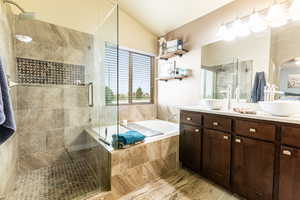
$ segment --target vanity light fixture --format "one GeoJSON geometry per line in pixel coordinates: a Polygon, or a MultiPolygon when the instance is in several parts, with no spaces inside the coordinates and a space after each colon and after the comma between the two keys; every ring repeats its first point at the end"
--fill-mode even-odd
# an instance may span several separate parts
{"type": "Polygon", "coordinates": [[[289,10],[289,15],[292,20],[300,20],[300,0],[293,0],[293,2],[289,10]]]}
{"type": "Polygon", "coordinates": [[[274,0],[273,5],[269,8],[254,12],[252,14],[228,23],[224,23],[219,29],[218,36],[226,41],[231,41],[238,37],[243,37],[249,35],[251,32],[256,33],[262,32],[268,29],[269,27],[274,28],[282,26],[288,23],[289,19],[296,20],[300,20],[300,0],[294,0],[291,6],[288,11],[287,7],[289,0],[285,0],[284,2],[277,2],[277,0],[274,0]],[[248,18],[248,24],[246,21],[248,18]]]}
{"type": "Polygon", "coordinates": [[[300,65],[300,58],[296,58],[295,60],[295,64],[298,65],[300,65]]]}
{"type": "Polygon", "coordinates": [[[235,39],[236,37],[232,30],[232,28],[228,28],[227,25],[224,24],[220,26],[217,36],[221,37],[224,41],[231,41],[235,39]]]}
{"type": "Polygon", "coordinates": [[[238,37],[244,37],[249,35],[250,33],[250,31],[247,23],[244,22],[240,19],[236,19],[233,23],[233,33],[238,37]]]}
{"type": "Polygon", "coordinates": [[[274,28],[282,26],[288,23],[287,15],[287,11],[283,5],[278,3],[274,3],[270,8],[269,10],[266,18],[269,24],[269,26],[274,28]]]}
{"type": "Polygon", "coordinates": [[[267,30],[268,26],[264,17],[259,13],[254,11],[252,15],[250,16],[249,21],[249,27],[252,32],[257,33],[262,32],[266,30],[267,30]]]}

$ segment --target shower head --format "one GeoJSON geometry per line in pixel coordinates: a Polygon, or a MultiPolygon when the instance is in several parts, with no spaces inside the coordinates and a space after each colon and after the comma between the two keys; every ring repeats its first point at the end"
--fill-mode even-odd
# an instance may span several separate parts
{"type": "Polygon", "coordinates": [[[20,18],[23,19],[35,19],[35,13],[33,12],[27,12],[19,5],[15,2],[10,0],[3,0],[4,4],[5,3],[11,4],[17,7],[21,12],[19,15],[20,18]]]}
{"type": "Polygon", "coordinates": [[[35,19],[36,14],[33,12],[23,12],[25,13],[20,13],[19,16],[20,19],[35,19]]]}

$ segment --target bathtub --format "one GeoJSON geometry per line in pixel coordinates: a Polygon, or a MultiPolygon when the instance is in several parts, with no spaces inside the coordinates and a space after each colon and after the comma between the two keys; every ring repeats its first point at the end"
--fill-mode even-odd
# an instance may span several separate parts
{"type": "MultiPolygon", "coordinates": [[[[170,137],[174,136],[179,135],[179,124],[161,120],[148,120],[144,121],[134,122],[134,123],[149,129],[151,129],[155,131],[161,132],[162,134],[156,136],[150,137],[146,137],[144,143],[152,142],[164,139],[170,137]]],[[[117,134],[119,128],[119,133],[123,133],[129,131],[129,129],[123,126],[119,126],[115,125],[114,126],[98,127],[94,127],[90,129],[87,129],[87,132],[95,139],[100,142],[104,143],[109,150],[111,151],[113,150],[111,146],[108,144],[112,144],[112,135],[117,134]],[[103,138],[100,141],[99,138],[103,138]]]]}

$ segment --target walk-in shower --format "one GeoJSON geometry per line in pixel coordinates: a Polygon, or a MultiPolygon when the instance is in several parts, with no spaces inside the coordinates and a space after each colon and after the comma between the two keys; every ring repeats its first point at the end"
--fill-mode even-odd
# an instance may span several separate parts
{"type": "MultiPolygon", "coordinates": [[[[11,39],[11,43],[0,37],[0,45],[7,42],[7,48],[11,48],[11,54],[6,56],[0,55],[5,60],[11,60],[12,65],[6,65],[17,125],[17,131],[14,136],[17,140],[5,153],[7,144],[0,145],[0,155],[11,155],[12,148],[16,153],[15,160],[10,159],[10,163],[0,163],[9,165],[0,169],[1,182],[5,181],[5,189],[0,183],[0,196],[7,200],[42,200],[83,199],[92,194],[110,190],[110,162],[108,153],[103,149],[102,142],[112,147],[111,138],[105,138],[105,132],[102,127],[118,125],[118,74],[111,74],[105,71],[105,52],[107,43],[112,44],[115,48],[111,63],[110,69],[114,68],[118,72],[118,5],[110,5],[106,12],[104,22],[98,25],[97,31],[93,34],[65,26],[53,24],[46,20],[41,20],[32,13],[27,12],[15,2],[8,0],[4,0],[1,4],[1,8],[5,16],[6,24],[0,24],[0,29],[8,28],[15,37],[11,39]],[[105,87],[109,78],[115,104],[111,106],[106,106],[105,99],[105,87]],[[7,180],[2,178],[2,174],[8,173],[4,169],[16,167],[7,180]],[[97,138],[92,137],[88,130],[97,127],[97,138]],[[16,6],[21,13],[13,11],[16,6]],[[11,188],[6,187],[11,184],[11,188]]],[[[118,128],[114,133],[118,134],[118,128]]],[[[67,10],[65,16],[69,15],[67,10]]]]}

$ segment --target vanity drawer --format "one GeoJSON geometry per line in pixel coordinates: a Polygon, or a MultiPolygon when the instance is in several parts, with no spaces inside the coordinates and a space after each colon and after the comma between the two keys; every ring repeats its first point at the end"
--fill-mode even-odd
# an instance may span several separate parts
{"type": "Polygon", "coordinates": [[[181,111],[180,122],[183,123],[192,125],[201,126],[202,119],[202,115],[200,113],[194,112],[185,111],[181,111]]]}
{"type": "Polygon", "coordinates": [[[207,128],[223,131],[227,132],[231,132],[232,126],[232,120],[224,117],[220,117],[216,116],[205,115],[204,118],[204,127],[207,128]]]}
{"type": "Polygon", "coordinates": [[[297,128],[284,126],[283,128],[282,126],[282,143],[286,145],[292,145],[290,146],[300,147],[300,128],[297,128]]]}
{"type": "Polygon", "coordinates": [[[276,129],[275,125],[267,124],[263,123],[246,121],[240,120],[236,120],[235,127],[235,132],[240,135],[247,136],[254,138],[271,141],[275,141],[276,135],[276,129]]]}

